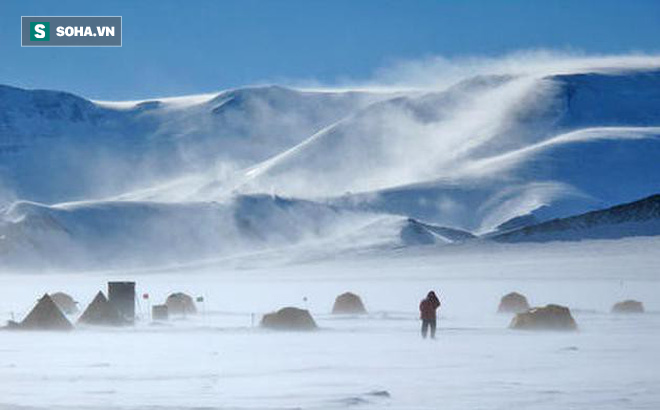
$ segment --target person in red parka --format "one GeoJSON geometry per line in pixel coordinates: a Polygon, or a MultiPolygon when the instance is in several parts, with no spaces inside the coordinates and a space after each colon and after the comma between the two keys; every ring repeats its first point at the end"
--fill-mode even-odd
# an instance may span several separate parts
{"type": "Polygon", "coordinates": [[[431,338],[435,338],[436,328],[436,311],[440,306],[441,304],[434,291],[430,291],[427,295],[427,297],[421,301],[419,306],[420,312],[420,318],[422,321],[421,333],[423,338],[426,338],[430,327],[430,334],[431,338]]]}

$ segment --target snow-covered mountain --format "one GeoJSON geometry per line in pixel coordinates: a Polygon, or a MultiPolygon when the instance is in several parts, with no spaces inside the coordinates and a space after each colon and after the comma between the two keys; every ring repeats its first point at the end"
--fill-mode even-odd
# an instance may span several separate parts
{"type": "Polygon", "coordinates": [[[468,80],[448,90],[374,104],[359,114],[321,132],[288,151],[248,171],[247,189],[262,190],[268,187],[279,193],[310,197],[340,196],[358,198],[359,206],[389,211],[402,209],[408,215],[481,232],[488,231],[512,218],[544,209],[540,217],[560,216],[634,199],[660,190],[660,180],[650,177],[660,171],[660,128],[654,125],[660,124],[660,71],[641,72],[582,74],[554,76],[468,80]],[[438,107],[434,118],[420,108],[438,107]],[[625,186],[611,182],[626,179],[625,186]],[[556,212],[547,213],[551,204],[556,212]]]}
{"type": "Polygon", "coordinates": [[[475,235],[494,234],[628,202],[660,191],[660,64],[635,65],[622,58],[613,65],[610,59],[592,59],[568,69],[503,70],[464,78],[447,87],[367,91],[298,90],[276,86],[253,87],[197,96],[168,98],[131,102],[98,102],[62,92],[0,87],[0,254],[17,266],[27,260],[56,264],[72,262],[117,265],[198,260],[280,248],[320,246],[335,250],[385,248],[464,241],[475,235]]]}
{"type": "Polygon", "coordinates": [[[246,88],[199,96],[159,99],[135,102],[95,102],[68,93],[42,90],[29,90],[0,86],[0,188],[0,201],[12,192],[14,198],[51,203],[110,196],[195,172],[210,173],[215,176],[262,161],[302,141],[310,135],[374,101],[384,97],[376,93],[328,92],[307,92],[272,86],[246,88]]]}
{"type": "Polygon", "coordinates": [[[601,210],[593,211],[579,215],[557,219],[517,229],[496,235],[492,239],[503,242],[524,242],[528,241],[541,242],[560,240],[567,240],[571,241],[587,239],[613,239],[634,236],[653,236],[660,235],[660,193],[634,202],[619,205],[601,210]]]}
{"type": "Polygon", "coordinates": [[[311,249],[340,252],[355,250],[391,249],[412,245],[461,242],[473,238],[471,234],[463,231],[426,224],[399,216],[347,211],[336,207],[304,200],[294,200],[262,195],[246,196],[238,195],[225,202],[194,202],[168,203],[125,201],[99,201],[70,203],[50,206],[24,201],[16,202],[4,212],[0,225],[0,258],[5,266],[20,267],[28,260],[31,267],[63,266],[82,269],[87,266],[117,267],[172,264],[183,261],[214,259],[298,245],[311,249]]]}

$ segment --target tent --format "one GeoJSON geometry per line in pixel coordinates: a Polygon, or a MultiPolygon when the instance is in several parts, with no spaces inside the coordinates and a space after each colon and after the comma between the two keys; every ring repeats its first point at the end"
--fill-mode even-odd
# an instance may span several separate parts
{"type": "Polygon", "coordinates": [[[172,315],[178,315],[185,316],[191,314],[196,314],[197,310],[193,299],[191,296],[181,292],[176,292],[178,293],[173,293],[168,296],[165,303],[167,305],[169,314],[172,315]]]}
{"type": "Polygon", "coordinates": [[[78,313],[79,309],[78,310],[77,302],[69,295],[63,292],[57,292],[49,296],[53,300],[63,313],[70,315],[78,313]]]}
{"type": "Polygon", "coordinates": [[[85,310],[79,319],[77,323],[93,325],[118,326],[127,324],[126,320],[121,315],[117,309],[112,305],[100,290],[85,310]]]}
{"type": "Polygon", "coordinates": [[[358,295],[350,292],[347,292],[337,296],[332,311],[333,314],[366,314],[367,312],[361,299],[358,295]]]}
{"type": "Polygon", "coordinates": [[[28,315],[23,320],[18,327],[19,329],[34,330],[72,330],[73,326],[48,294],[47,293],[42,297],[40,298],[36,305],[28,315]]]}

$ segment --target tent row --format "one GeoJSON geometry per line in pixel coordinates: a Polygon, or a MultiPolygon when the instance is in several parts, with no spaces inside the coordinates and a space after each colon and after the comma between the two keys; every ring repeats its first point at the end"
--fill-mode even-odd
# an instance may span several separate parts
{"type": "MultiPolygon", "coordinates": [[[[544,307],[531,307],[526,297],[518,292],[511,292],[501,298],[498,308],[498,313],[511,313],[515,315],[511,322],[510,327],[514,329],[527,330],[577,330],[577,324],[568,307],[555,304],[550,304],[544,307]]],[[[614,304],[611,310],[612,313],[623,314],[638,314],[644,312],[644,307],[642,302],[631,300],[626,300],[614,304]]]]}
{"type": "MultiPolygon", "coordinates": [[[[108,298],[102,291],[98,292],[92,301],[78,318],[77,323],[84,325],[115,326],[125,326],[133,324],[135,319],[135,282],[108,282],[108,298]]],[[[502,297],[498,309],[498,313],[510,313],[514,314],[510,327],[514,329],[529,330],[577,330],[577,324],[568,307],[552,304],[542,307],[531,307],[526,297],[519,293],[513,292],[502,297]]],[[[23,321],[19,322],[10,321],[7,327],[11,329],[40,330],[71,330],[74,326],[66,316],[78,313],[78,305],[70,295],[59,292],[52,295],[44,294],[23,321]]],[[[262,327],[277,330],[313,330],[317,328],[317,324],[308,310],[292,307],[286,307],[277,311],[264,315],[260,323],[262,327]]],[[[186,316],[198,313],[194,299],[185,293],[177,292],[168,296],[164,304],[152,306],[152,319],[156,321],[167,320],[170,315],[186,316]]],[[[336,298],[332,310],[332,314],[366,314],[367,311],[360,297],[354,293],[346,292],[336,298]]],[[[615,304],[611,311],[615,313],[644,313],[644,308],[640,301],[627,300],[615,304]]]]}
{"type": "MultiPolygon", "coordinates": [[[[135,320],[135,282],[108,282],[108,298],[102,291],[98,292],[92,301],[77,319],[77,324],[103,326],[125,326],[132,325],[135,320]]],[[[79,313],[78,303],[68,294],[61,292],[51,294],[45,293],[21,322],[8,321],[7,329],[26,330],[72,330],[74,326],[67,316],[75,315],[79,313]]],[[[184,316],[197,313],[197,309],[193,298],[185,293],[177,292],[168,296],[164,304],[154,306],[152,315],[154,320],[167,320],[170,315],[179,316],[184,316]]]]}

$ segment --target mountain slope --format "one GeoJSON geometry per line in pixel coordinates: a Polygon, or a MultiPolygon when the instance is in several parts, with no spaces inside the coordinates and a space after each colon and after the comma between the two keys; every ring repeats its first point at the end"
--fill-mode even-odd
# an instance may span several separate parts
{"type": "Polygon", "coordinates": [[[469,233],[427,224],[401,217],[347,211],[331,206],[307,201],[257,195],[253,196],[237,196],[226,202],[199,202],[169,203],[113,201],[93,201],[50,206],[29,202],[17,202],[0,214],[0,268],[35,267],[47,266],[73,269],[130,267],[194,262],[198,260],[247,254],[296,246],[314,249],[342,251],[364,249],[387,249],[413,245],[460,242],[472,238],[469,233]]]}
{"type": "Polygon", "coordinates": [[[183,203],[171,204],[140,202],[88,202],[49,206],[26,202],[16,203],[3,214],[0,220],[0,252],[3,264],[17,264],[65,266],[81,267],[86,266],[109,267],[154,264],[166,264],[253,251],[271,246],[284,246],[317,236],[329,235],[337,229],[341,218],[350,221],[350,215],[341,215],[332,208],[303,201],[293,201],[263,196],[239,197],[226,203],[183,203]]]}
{"type": "Polygon", "coordinates": [[[503,233],[492,237],[495,241],[506,242],[523,242],[528,241],[541,242],[557,240],[608,239],[613,239],[634,236],[651,236],[660,235],[660,193],[637,201],[566,218],[557,219],[503,233]]]}
{"type": "Polygon", "coordinates": [[[11,192],[13,198],[51,203],[102,197],[119,194],[137,187],[144,187],[192,172],[231,169],[250,165],[274,155],[298,143],[320,129],[385,96],[363,92],[323,92],[301,91],[273,86],[244,88],[198,97],[170,98],[128,103],[94,102],[68,93],[43,90],[26,90],[0,85],[0,189],[0,194],[11,192]]]}
{"type": "Polygon", "coordinates": [[[598,73],[532,77],[498,77],[467,80],[449,89],[395,99],[369,107],[357,114],[316,134],[301,144],[248,171],[247,189],[260,190],[267,185],[286,195],[323,196],[340,195],[347,191],[358,192],[377,190],[441,178],[450,179],[477,172],[472,163],[520,150],[570,132],[588,128],[619,127],[646,127],[660,124],[660,70],[611,74],[598,73]],[[314,180],[320,175],[324,175],[321,181],[314,180]]]}
{"type": "Polygon", "coordinates": [[[358,114],[322,131],[290,150],[248,170],[239,189],[248,192],[270,191],[300,197],[333,197],[344,203],[357,204],[363,209],[393,212],[471,231],[486,232],[511,219],[534,214],[530,221],[542,221],[619,203],[656,192],[660,189],[660,181],[652,176],[660,172],[660,109],[660,71],[613,72],[520,78],[516,77],[470,80],[444,91],[395,99],[368,107],[358,114]],[[611,183],[625,179],[626,184],[611,183]]]}
{"type": "Polygon", "coordinates": [[[597,59],[572,70],[517,70],[467,77],[449,87],[390,91],[302,91],[273,86],[236,89],[207,95],[124,102],[94,102],[63,92],[0,88],[0,251],[3,262],[18,266],[38,261],[45,265],[115,266],[173,263],[275,250],[324,254],[464,242],[477,235],[500,238],[552,238],[565,236],[616,237],[616,231],[656,234],[654,218],[588,225],[588,229],[539,228],[544,222],[604,208],[660,192],[660,70],[657,65],[642,68],[620,61],[616,67],[600,66],[597,59]]]}

